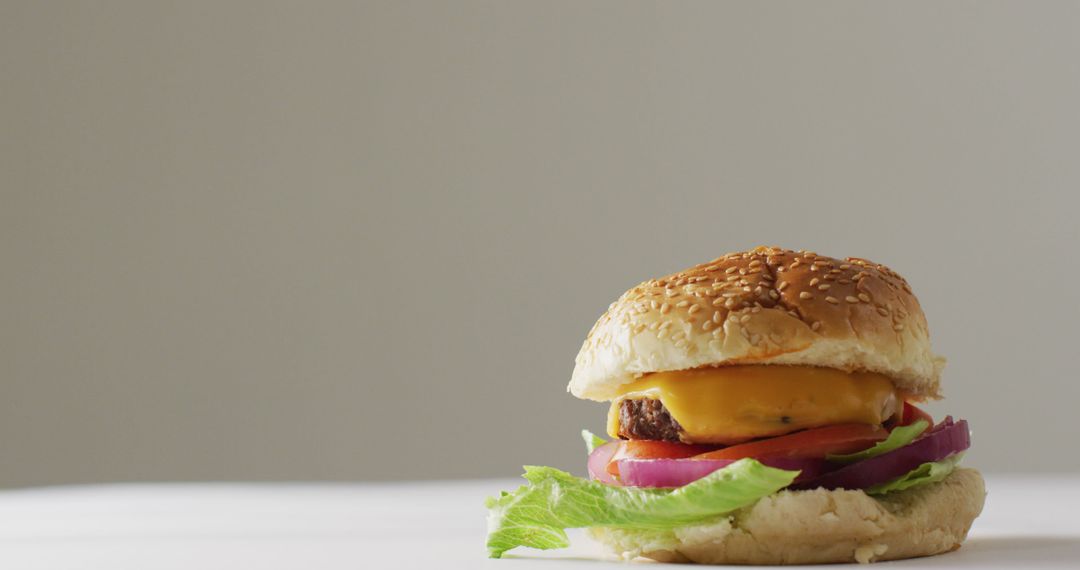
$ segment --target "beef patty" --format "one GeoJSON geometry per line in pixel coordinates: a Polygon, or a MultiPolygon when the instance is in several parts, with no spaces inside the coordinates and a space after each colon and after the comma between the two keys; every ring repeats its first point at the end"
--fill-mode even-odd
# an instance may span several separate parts
{"type": "Polygon", "coordinates": [[[660,400],[656,399],[627,399],[620,402],[618,436],[624,439],[647,440],[657,440],[679,442],[682,429],[678,422],[673,418],[660,400]]]}

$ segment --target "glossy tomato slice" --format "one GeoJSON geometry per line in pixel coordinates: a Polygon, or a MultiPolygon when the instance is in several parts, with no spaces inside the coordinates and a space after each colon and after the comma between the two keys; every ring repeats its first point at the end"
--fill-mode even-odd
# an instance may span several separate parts
{"type": "Polygon", "coordinates": [[[927,413],[909,402],[905,401],[901,418],[901,425],[909,425],[920,419],[926,420],[929,426],[933,426],[934,424],[931,416],[927,413]]]}
{"type": "Polygon", "coordinates": [[[886,438],[889,432],[880,426],[861,424],[841,424],[805,430],[787,435],[749,442],[697,455],[695,459],[720,459],[735,460],[745,458],[778,457],[801,458],[821,458],[830,454],[847,454],[863,450],[886,438]]]}
{"type": "Polygon", "coordinates": [[[716,448],[714,446],[694,445],[664,441],[638,440],[621,441],[618,449],[612,457],[607,466],[608,474],[619,475],[617,463],[620,459],[678,459],[692,457],[706,452],[716,448]]]}

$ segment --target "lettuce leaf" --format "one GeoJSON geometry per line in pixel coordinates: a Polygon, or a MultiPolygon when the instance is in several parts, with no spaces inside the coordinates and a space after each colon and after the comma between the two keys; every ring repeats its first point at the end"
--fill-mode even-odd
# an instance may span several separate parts
{"type": "Polygon", "coordinates": [[[598,447],[607,443],[607,441],[597,436],[588,430],[584,428],[581,433],[586,445],[588,453],[590,454],[598,447]]]}
{"type": "Polygon", "coordinates": [[[770,468],[752,459],[743,459],[685,486],[675,489],[657,489],[616,487],[580,478],[554,468],[526,466],[524,478],[530,483],[513,492],[503,492],[500,496],[488,498],[486,505],[489,510],[487,545],[490,557],[499,558],[506,551],[521,545],[544,550],[569,546],[565,529],[597,526],[662,530],[717,518],[749,505],[791,484],[800,472],[770,468]]]}
{"type": "Polygon", "coordinates": [[[963,453],[956,453],[940,461],[924,463],[915,469],[897,478],[875,486],[865,489],[866,494],[877,495],[906,490],[918,486],[941,481],[953,471],[962,458],[963,453]]]}
{"type": "Polygon", "coordinates": [[[889,452],[909,444],[925,431],[930,426],[926,420],[919,420],[909,425],[895,427],[886,439],[863,451],[844,455],[829,455],[825,457],[830,461],[845,463],[850,463],[867,459],[889,452]]]}

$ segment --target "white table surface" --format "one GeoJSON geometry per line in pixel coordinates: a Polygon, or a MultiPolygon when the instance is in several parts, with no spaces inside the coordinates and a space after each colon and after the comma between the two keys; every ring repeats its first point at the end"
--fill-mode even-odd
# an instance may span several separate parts
{"type": "MultiPolygon", "coordinates": [[[[7,569],[246,569],[484,568],[501,570],[554,569],[594,569],[617,564],[577,530],[571,532],[572,548],[554,551],[513,550],[502,560],[486,559],[483,497],[518,486],[518,480],[371,484],[156,484],[65,487],[0,491],[0,568],[7,569]]],[[[956,552],[932,558],[886,563],[882,568],[1080,568],[1080,477],[987,477],[989,494],[984,514],[976,521],[966,546],[956,552]]]]}

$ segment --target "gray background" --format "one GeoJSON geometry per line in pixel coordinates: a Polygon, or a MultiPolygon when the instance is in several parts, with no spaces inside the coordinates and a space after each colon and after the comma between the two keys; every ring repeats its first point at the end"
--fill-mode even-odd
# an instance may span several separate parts
{"type": "Polygon", "coordinates": [[[773,244],[886,262],[909,278],[929,315],[935,348],[949,357],[945,400],[930,410],[969,418],[976,436],[968,463],[992,471],[1080,471],[1073,445],[1076,429],[1077,222],[1080,134],[1080,11],[1078,3],[916,2],[891,3],[385,2],[342,3],[198,2],[5,2],[0,7],[0,485],[91,481],[218,479],[389,479],[513,475],[524,462],[582,470],[581,426],[601,430],[606,406],[573,399],[564,391],[583,335],[611,300],[639,281],[755,244],[773,244]]]}

